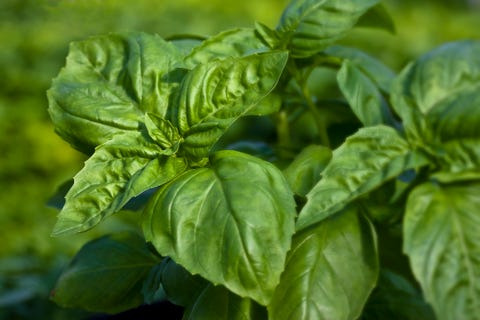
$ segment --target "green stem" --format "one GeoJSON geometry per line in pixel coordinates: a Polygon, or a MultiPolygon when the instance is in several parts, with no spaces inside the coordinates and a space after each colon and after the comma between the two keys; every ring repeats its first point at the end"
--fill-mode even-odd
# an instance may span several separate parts
{"type": "Polygon", "coordinates": [[[330,147],[330,140],[328,135],[326,122],[324,117],[319,111],[311,98],[310,92],[309,92],[308,88],[305,83],[300,83],[302,89],[302,93],[304,97],[307,104],[309,110],[312,114],[317,128],[321,144],[325,146],[330,147]]]}

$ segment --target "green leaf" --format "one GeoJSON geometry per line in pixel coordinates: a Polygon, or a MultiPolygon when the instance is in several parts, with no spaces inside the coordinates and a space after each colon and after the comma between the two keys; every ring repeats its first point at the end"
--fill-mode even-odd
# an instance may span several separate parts
{"type": "Polygon", "coordinates": [[[163,259],[162,262],[152,267],[148,275],[144,281],[142,287],[142,293],[144,302],[148,304],[152,304],[156,302],[161,301],[166,299],[166,294],[163,288],[161,281],[163,270],[163,263],[165,259],[163,259]]]}
{"type": "Polygon", "coordinates": [[[255,30],[258,34],[263,42],[268,45],[269,48],[274,49],[278,47],[280,39],[279,40],[279,35],[276,31],[271,29],[264,24],[259,22],[255,22],[255,30]]]}
{"type": "Polygon", "coordinates": [[[59,215],[58,220],[54,228],[53,235],[85,231],[93,227],[106,217],[118,211],[132,198],[149,189],[162,185],[175,177],[186,169],[185,159],[164,156],[162,150],[152,142],[147,142],[140,132],[130,132],[114,136],[110,141],[99,146],[93,155],[87,160],[83,169],[75,176],[73,185],[66,196],[66,203],[59,215]]]}
{"type": "Polygon", "coordinates": [[[274,88],[283,70],[288,56],[287,52],[270,52],[272,53],[257,54],[241,58],[226,58],[222,60],[215,60],[209,63],[198,66],[187,75],[181,85],[181,89],[178,99],[178,108],[172,109],[171,122],[178,128],[180,133],[184,138],[182,148],[189,158],[197,159],[206,157],[215,143],[235,120],[242,116],[255,112],[255,108],[260,105],[260,111],[266,106],[261,102],[274,88]]]}
{"type": "Polygon", "coordinates": [[[129,233],[120,233],[99,238],[88,243],[80,250],[67,268],[61,275],[50,297],[58,304],[64,307],[74,307],[96,312],[117,313],[143,304],[142,283],[147,276],[150,270],[159,260],[147,248],[143,239],[137,235],[129,233]]]}
{"type": "Polygon", "coordinates": [[[171,124],[171,122],[156,115],[155,114],[147,113],[145,120],[145,124],[148,131],[149,135],[164,150],[163,154],[167,155],[171,155],[177,152],[180,144],[183,140],[183,139],[178,132],[178,129],[171,124]]]}
{"type": "Polygon", "coordinates": [[[413,284],[400,275],[388,270],[381,270],[379,279],[379,283],[371,295],[367,304],[362,314],[362,320],[375,320],[379,319],[400,320],[434,320],[435,318],[432,309],[424,300],[421,294],[413,284]]]}
{"type": "Polygon", "coordinates": [[[268,303],[271,295],[279,280],[294,229],[295,205],[292,192],[280,171],[270,163],[235,151],[220,151],[211,156],[209,167],[189,171],[162,188],[155,194],[145,209],[143,228],[147,240],[151,241],[161,255],[169,256],[193,274],[198,274],[215,284],[221,284],[242,297],[249,297],[264,305],[268,303]]]}
{"type": "Polygon", "coordinates": [[[221,286],[214,286],[210,283],[201,293],[196,301],[186,309],[183,318],[185,320],[262,320],[267,319],[267,313],[265,308],[249,298],[242,298],[229,291],[221,286]]]}
{"type": "Polygon", "coordinates": [[[324,170],[331,158],[332,154],[331,149],[318,145],[310,145],[302,150],[295,158],[289,166],[284,170],[284,174],[290,186],[295,193],[304,197],[320,179],[320,173],[324,170]]]}
{"type": "Polygon", "coordinates": [[[408,199],[404,223],[404,250],[409,256],[413,272],[420,283],[427,301],[431,303],[438,319],[477,319],[480,312],[480,183],[442,185],[428,182],[413,189],[408,199]]]}
{"type": "Polygon", "coordinates": [[[412,149],[406,141],[391,127],[381,125],[373,127],[363,128],[348,138],[338,149],[334,150],[332,159],[322,174],[322,178],[307,195],[308,200],[299,215],[297,222],[297,231],[322,220],[340,209],[355,198],[376,188],[386,181],[399,175],[407,169],[418,167],[427,164],[428,160],[420,153],[412,149]]]}
{"type": "Polygon", "coordinates": [[[239,58],[266,50],[267,49],[262,41],[256,34],[254,28],[236,28],[238,29],[227,30],[209,38],[193,49],[190,54],[185,57],[185,62],[187,66],[194,67],[199,64],[205,64],[215,59],[235,58],[239,58]]]}
{"type": "Polygon", "coordinates": [[[393,34],[396,32],[394,22],[391,16],[382,3],[380,3],[370,8],[363,16],[362,15],[355,26],[362,27],[383,29],[393,34]]]}
{"type": "Polygon", "coordinates": [[[347,60],[367,76],[385,93],[390,93],[390,88],[395,78],[395,73],[380,61],[362,51],[355,48],[337,45],[333,45],[325,50],[325,54],[347,60]]]}
{"type": "Polygon", "coordinates": [[[71,44],[66,65],[54,80],[48,93],[49,105],[49,112],[58,134],[76,148],[87,153],[92,153],[95,147],[107,141],[115,134],[138,130],[146,112],[151,112],[162,116],[166,114],[171,92],[177,87],[180,81],[179,74],[172,72],[173,65],[180,62],[182,57],[175,45],[166,42],[158,36],[141,33],[127,33],[94,37],[71,44]]]}
{"type": "Polygon", "coordinates": [[[342,1],[330,0],[293,0],[283,13],[280,21],[277,30],[281,35],[281,40],[290,51],[293,57],[300,58],[311,56],[323,50],[344,36],[357,22],[360,17],[372,7],[378,3],[378,0],[346,0],[342,1]]]}
{"type": "Polygon", "coordinates": [[[375,286],[379,270],[376,239],[375,231],[372,224],[353,206],[312,227],[301,231],[294,236],[291,250],[288,255],[285,270],[282,275],[281,280],[268,307],[269,319],[275,320],[292,319],[304,320],[311,319],[354,319],[358,318],[370,293],[375,286]]]}
{"type": "Polygon", "coordinates": [[[367,76],[358,68],[347,59],[343,63],[341,68],[337,74],[337,81],[342,92],[349,104],[352,110],[364,126],[373,126],[381,124],[393,124],[392,116],[386,102],[382,96],[379,90],[372,80],[367,76]]]}
{"type": "MultiPolygon", "coordinates": [[[[443,120],[447,126],[438,129],[447,133],[451,129],[455,130],[464,125],[460,120],[459,115],[468,110],[470,111],[477,110],[469,104],[470,95],[480,90],[480,41],[469,41],[465,40],[445,44],[424,55],[406,67],[396,79],[392,88],[392,106],[403,121],[407,136],[411,141],[428,147],[429,143],[434,142],[436,126],[442,126],[443,120]],[[450,120],[441,113],[450,108],[448,117],[454,115],[455,119],[450,120]],[[428,120],[434,123],[427,124],[428,120]]],[[[477,116],[473,116],[465,124],[465,130],[478,132],[477,116]]],[[[463,119],[470,116],[463,113],[463,119]]]]}
{"type": "Polygon", "coordinates": [[[185,307],[193,306],[201,293],[209,284],[209,282],[197,275],[193,275],[184,268],[176,263],[171,258],[167,258],[162,261],[163,270],[162,271],[161,282],[169,301],[175,304],[185,307]]]}

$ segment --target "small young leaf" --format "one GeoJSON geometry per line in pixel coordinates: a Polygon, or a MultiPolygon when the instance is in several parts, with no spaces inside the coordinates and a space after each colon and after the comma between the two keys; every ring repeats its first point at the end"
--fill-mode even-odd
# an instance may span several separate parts
{"type": "Polygon", "coordinates": [[[337,79],[340,89],[348,102],[352,110],[362,123],[365,126],[372,126],[382,124],[393,124],[392,116],[385,100],[377,87],[370,78],[366,76],[363,72],[348,60],[344,60],[341,68],[337,74],[337,79]]]}
{"type": "Polygon", "coordinates": [[[311,56],[323,50],[344,36],[357,22],[360,17],[370,8],[377,4],[380,0],[346,0],[342,1],[332,0],[325,0],[321,1],[313,0],[293,0],[283,13],[276,31],[281,35],[281,40],[290,51],[293,57],[300,58],[311,56]]]}
{"type": "Polygon", "coordinates": [[[382,3],[379,3],[368,10],[364,15],[360,17],[356,25],[356,26],[361,27],[376,28],[383,29],[393,34],[396,32],[394,22],[391,16],[382,3]]]}
{"type": "Polygon", "coordinates": [[[267,313],[266,308],[247,298],[242,298],[229,291],[221,286],[215,286],[211,284],[208,284],[199,296],[197,300],[186,309],[183,319],[186,320],[222,320],[226,319],[231,320],[263,320],[267,319],[267,313]]]}
{"type": "Polygon", "coordinates": [[[111,140],[97,148],[91,158],[87,160],[83,169],[75,176],[73,185],[66,196],[66,203],[59,215],[53,233],[55,235],[85,231],[93,227],[106,217],[118,211],[132,198],[151,188],[159,186],[167,182],[185,170],[186,164],[184,159],[164,156],[161,149],[155,143],[146,141],[141,133],[131,132],[114,136],[111,140]]]}
{"type": "Polygon", "coordinates": [[[127,33],[95,37],[71,44],[66,65],[61,71],[48,92],[49,112],[58,134],[76,148],[88,154],[92,153],[95,147],[109,140],[113,135],[127,131],[134,131],[138,130],[146,112],[152,112],[162,116],[166,114],[170,95],[181,79],[175,78],[176,73],[170,74],[174,64],[181,62],[182,56],[175,46],[166,42],[158,36],[139,33],[127,33]]]}
{"type": "Polygon", "coordinates": [[[172,109],[170,117],[173,124],[178,127],[180,133],[184,138],[182,148],[189,158],[197,159],[207,157],[211,148],[233,122],[240,117],[253,112],[258,105],[263,111],[265,106],[262,101],[273,89],[281,75],[289,54],[285,52],[272,52],[261,54],[257,54],[241,58],[227,58],[223,60],[217,60],[198,66],[187,75],[181,85],[181,89],[178,99],[178,108],[172,109]]]}
{"type": "Polygon", "coordinates": [[[255,22],[255,31],[259,34],[261,39],[264,43],[268,45],[269,48],[274,49],[278,47],[280,39],[279,40],[279,35],[276,31],[271,29],[265,25],[259,22],[255,22]]]}
{"type": "Polygon", "coordinates": [[[147,240],[151,241],[160,254],[171,257],[193,274],[198,274],[215,284],[221,284],[242,297],[249,297],[263,304],[267,304],[283,270],[286,254],[290,246],[291,237],[294,231],[294,220],[296,213],[293,195],[280,171],[270,163],[235,151],[219,151],[210,158],[210,167],[193,170],[187,172],[159,190],[150,201],[145,210],[143,228],[147,240]]]}
{"type": "Polygon", "coordinates": [[[142,294],[144,298],[144,303],[151,304],[156,302],[161,301],[166,299],[166,295],[164,291],[162,286],[161,279],[164,267],[163,263],[164,261],[163,259],[162,262],[152,267],[148,275],[144,281],[142,287],[142,294]]]}
{"type": "Polygon", "coordinates": [[[331,158],[332,154],[330,149],[322,146],[314,145],[310,145],[302,150],[295,158],[289,166],[284,170],[284,174],[292,189],[295,193],[301,196],[305,196],[320,179],[320,173],[324,170],[331,158]]]}
{"type": "Polygon", "coordinates": [[[50,297],[58,304],[64,307],[74,307],[96,312],[117,313],[143,304],[143,297],[141,292],[142,284],[152,267],[160,260],[149,251],[143,239],[137,235],[129,233],[122,233],[106,236],[89,242],[80,250],[67,268],[61,275],[50,297]]]}
{"type": "Polygon", "coordinates": [[[404,219],[404,250],[409,256],[413,272],[420,283],[427,301],[431,303],[438,319],[477,319],[480,311],[480,217],[478,209],[480,205],[480,183],[441,185],[428,182],[415,188],[408,198],[406,213],[404,219]]]}
{"type": "Polygon", "coordinates": [[[389,179],[399,175],[406,169],[418,167],[427,164],[428,160],[421,154],[411,149],[407,142],[391,127],[379,125],[379,126],[364,128],[348,138],[338,149],[334,150],[332,159],[322,174],[322,178],[307,195],[308,200],[299,215],[297,222],[297,230],[305,228],[322,220],[340,209],[355,198],[374,189],[389,179]]]}
{"type": "Polygon", "coordinates": [[[395,73],[383,63],[362,51],[355,48],[337,45],[333,45],[325,50],[325,54],[335,57],[342,58],[351,61],[349,62],[362,71],[362,73],[369,77],[384,93],[390,93],[390,88],[395,77],[395,73]]]}
{"type": "Polygon", "coordinates": [[[185,62],[187,66],[194,67],[199,64],[205,64],[215,59],[236,58],[240,58],[257,52],[266,51],[266,47],[256,34],[254,29],[250,28],[240,28],[225,31],[209,38],[193,49],[191,53],[185,57],[185,62]]]}
{"type": "Polygon", "coordinates": [[[271,302],[268,306],[269,314],[269,319],[275,320],[292,319],[300,320],[319,319],[354,319],[358,318],[370,293],[375,286],[379,270],[376,237],[373,225],[352,206],[314,226],[297,233],[293,238],[292,248],[288,254],[285,270],[282,274],[280,284],[276,289],[271,302]]]}
{"type": "Polygon", "coordinates": [[[178,148],[183,139],[178,132],[177,128],[172,125],[169,121],[158,116],[154,114],[147,113],[145,119],[145,124],[147,128],[149,134],[152,139],[156,141],[163,150],[165,155],[171,155],[177,152],[178,148]]]}

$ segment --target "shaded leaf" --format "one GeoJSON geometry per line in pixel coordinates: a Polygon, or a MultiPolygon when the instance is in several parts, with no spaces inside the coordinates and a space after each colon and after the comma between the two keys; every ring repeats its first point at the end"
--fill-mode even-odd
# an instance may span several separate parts
{"type": "Polygon", "coordinates": [[[355,114],[364,126],[372,126],[382,124],[392,124],[393,122],[391,113],[386,102],[382,96],[379,90],[372,80],[364,74],[353,64],[346,60],[337,74],[337,81],[342,92],[349,104],[355,114]]]}
{"type": "Polygon", "coordinates": [[[355,26],[361,27],[365,27],[383,29],[391,33],[396,33],[394,21],[391,16],[382,3],[380,3],[370,8],[363,16],[362,15],[355,26]]]}
{"type": "Polygon", "coordinates": [[[102,237],[88,243],[80,250],[67,268],[61,275],[50,297],[58,304],[64,307],[74,307],[96,312],[117,313],[141,305],[144,299],[141,292],[142,284],[151,269],[159,260],[147,248],[143,239],[137,235],[129,233],[121,233],[102,237]]]}
{"type": "Polygon", "coordinates": [[[305,196],[320,179],[320,174],[327,165],[331,158],[332,153],[330,149],[319,145],[310,145],[302,150],[294,159],[290,165],[284,170],[284,174],[293,191],[298,195],[305,196]]]}
{"type": "Polygon", "coordinates": [[[294,220],[296,213],[293,195],[280,171],[270,163],[235,151],[220,151],[211,156],[209,167],[189,171],[160,189],[147,205],[144,216],[143,229],[147,240],[151,241],[160,254],[171,257],[193,274],[198,274],[215,284],[221,284],[242,297],[249,297],[263,304],[268,303],[271,295],[279,280],[294,229],[294,220]]]}
{"type": "Polygon", "coordinates": [[[85,231],[93,227],[106,217],[118,211],[131,199],[147,190],[164,184],[186,169],[185,159],[164,156],[161,149],[152,142],[147,142],[141,133],[132,132],[114,136],[111,140],[97,148],[94,154],[87,160],[83,169],[75,176],[73,185],[66,196],[66,202],[62,210],[58,215],[58,219],[53,231],[53,235],[85,231]]]}
{"type": "Polygon", "coordinates": [[[284,44],[290,51],[293,57],[306,57],[311,56],[323,50],[344,36],[357,22],[361,15],[365,13],[370,8],[377,4],[379,0],[347,0],[343,1],[329,0],[318,1],[314,0],[293,0],[285,10],[277,27],[277,31],[281,34],[281,39],[284,44]]]}
{"type": "Polygon", "coordinates": [[[254,28],[238,28],[236,29],[228,30],[208,38],[199,45],[194,48],[189,55],[186,56],[184,60],[187,66],[194,67],[199,64],[205,64],[215,59],[235,58],[239,58],[266,50],[266,48],[264,44],[256,34],[254,28]]]}
{"type": "Polygon", "coordinates": [[[177,73],[170,73],[174,65],[181,61],[182,56],[175,46],[166,42],[158,36],[141,33],[127,33],[93,37],[86,40],[72,43],[65,66],[54,80],[48,93],[49,103],[49,112],[58,134],[76,148],[87,153],[92,153],[95,147],[107,141],[115,134],[138,130],[146,112],[151,112],[164,116],[166,113],[171,93],[181,80],[176,78],[177,73]]]}
{"type": "Polygon", "coordinates": [[[379,270],[376,239],[375,231],[372,224],[354,207],[350,207],[310,228],[298,232],[293,238],[292,248],[288,255],[285,270],[281,276],[281,280],[268,307],[269,313],[269,319],[275,320],[292,319],[354,319],[358,318],[370,293],[375,286],[379,270]]]}
{"type": "Polygon", "coordinates": [[[334,150],[332,159],[322,174],[322,178],[307,195],[308,200],[299,215],[297,222],[297,231],[322,220],[340,209],[349,202],[361,195],[371,191],[386,181],[401,174],[404,170],[421,166],[427,164],[428,160],[420,153],[411,149],[408,143],[391,127],[381,125],[373,127],[363,128],[351,136],[338,148],[334,150]]]}
{"type": "Polygon", "coordinates": [[[404,250],[409,256],[413,272],[420,283],[427,301],[431,303],[438,319],[477,319],[480,312],[480,196],[480,183],[441,185],[428,182],[415,188],[408,198],[406,213],[404,219],[404,250]]]}

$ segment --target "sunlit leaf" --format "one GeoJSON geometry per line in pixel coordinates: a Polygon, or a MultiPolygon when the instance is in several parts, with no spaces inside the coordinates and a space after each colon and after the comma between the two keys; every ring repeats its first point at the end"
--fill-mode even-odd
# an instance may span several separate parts
{"type": "Polygon", "coordinates": [[[270,163],[235,151],[220,151],[211,157],[209,167],[189,171],[160,189],[148,204],[144,214],[143,229],[147,240],[151,241],[160,254],[169,256],[193,274],[198,274],[215,284],[221,284],[242,297],[249,297],[265,305],[269,300],[279,280],[294,229],[294,220],[296,213],[293,195],[280,171],[270,163]]]}
{"type": "MultiPolygon", "coordinates": [[[[283,70],[288,56],[286,52],[270,52],[272,53],[257,54],[241,58],[227,58],[223,60],[215,60],[209,63],[198,66],[187,75],[181,85],[181,89],[178,99],[178,108],[172,109],[170,117],[173,124],[178,128],[180,133],[185,139],[182,146],[187,155],[192,158],[203,158],[207,156],[211,148],[233,122],[240,117],[264,109],[254,110],[259,105],[265,107],[261,102],[274,88],[283,70]]],[[[271,104],[276,101],[266,101],[271,104]]]]}
{"type": "Polygon", "coordinates": [[[83,169],[75,176],[73,185],[66,196],[66,203],[59,215],[52,235],[85,231],[93,227],[106,217],[120,210],[129,200],[147,190],[164,184],[185,170],[186,164],[184,159],[164,156],[157,144],[146,142],[144,138],[140,132],[135,132],[117,135],[111,140],[97,148],[94,154],[87,160],[83,169]]]}
{"type": "Polygon", "coordinates": [[[173,65],[181,61],[182,56],[176,47],[158,36],[141,33],[127,33],[93,37],[86,40],[72,43],[66,65],[54,80],[51,88],[48,92],[49,104],[49,112],[58,134],[76,148],[87,153],[92,153],[95,147],[107,141],[115,134],[138,130],[146,112],[151,112],[162,116],[166,114],[171,93],[181,80],[181,74],[172,71],[173,65]]]}

